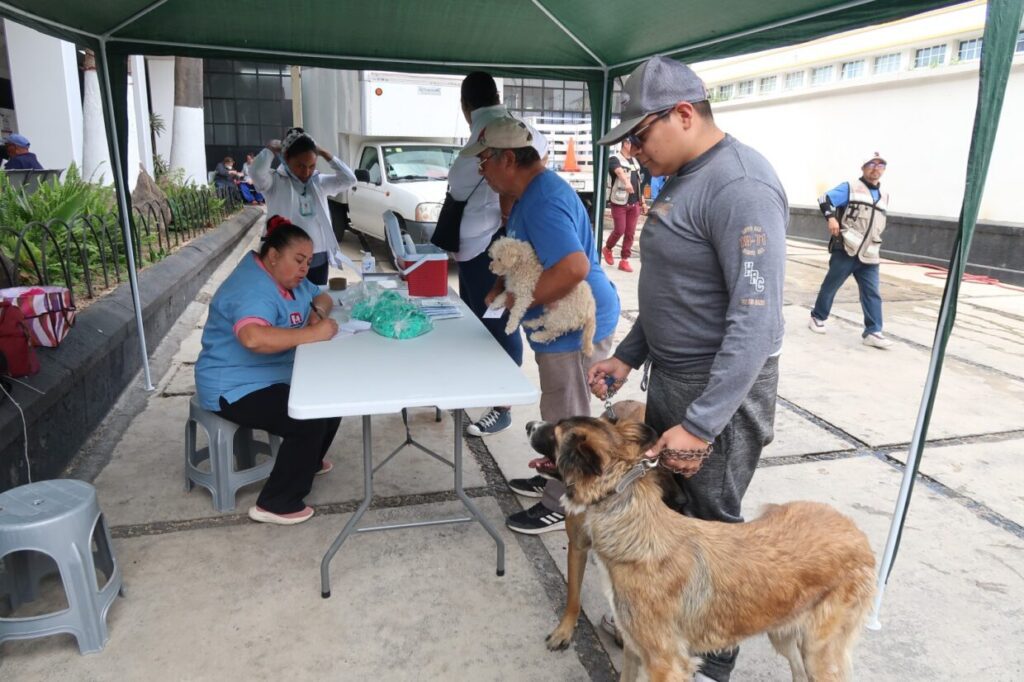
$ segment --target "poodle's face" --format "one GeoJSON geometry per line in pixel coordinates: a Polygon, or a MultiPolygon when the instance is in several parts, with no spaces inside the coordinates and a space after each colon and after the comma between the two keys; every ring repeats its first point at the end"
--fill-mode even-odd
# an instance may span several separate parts
{"type": "Polygon", "coordinates": [[[506,275],[513,271],[525,260],[529,246],[526,242],[508,238],[502,238],[495,242],[491,247],[489,252],[491,257],[490,270],[495,274],[501,276],[506,275]]]}

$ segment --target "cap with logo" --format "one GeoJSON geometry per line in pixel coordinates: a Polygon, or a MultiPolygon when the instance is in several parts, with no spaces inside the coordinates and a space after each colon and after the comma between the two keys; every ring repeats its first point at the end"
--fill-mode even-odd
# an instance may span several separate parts
{"type": "Polygon", "coordinates": [[[872,162],[879,161],[884,164],[886,163],[886,160],[881,156],[879,152],[875,151],[862,164],[862,167],[867,165],[872,162]]]}
{"type": "Polygon", "coordinates": [[[627,136],[648,115],[664,111],[681,101],[692,103],[707,100],[709,95],[703,81],[689,66],[665,57],[657,56],[641,64],[632,72],[623,86],[621,122],[597,142],[602,145],[615,144],[627,136]]]}

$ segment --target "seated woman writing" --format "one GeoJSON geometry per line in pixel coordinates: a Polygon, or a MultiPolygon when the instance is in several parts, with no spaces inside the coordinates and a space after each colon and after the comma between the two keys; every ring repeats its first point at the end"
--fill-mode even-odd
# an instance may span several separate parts
{"type": "Polygon", "coordinates": [[[329,340],[337,333],[337,323],[328,317],[333,301],[306,278],[313,254],[313,242],[304,230],[279,216],[271,217],[259,251],[247,254],[213,296],[202,338],[202,349],[194,370],[200,406],[242,426],[267,431],[284,439],[271,473],[249,515],[254,521],[284,525],[302,523],[315,513],[303,500],[310,491],[314,476],[333,468],[324,458],[340,424],[339,418],[303,420],[290,419],[287,412],[295,347],[301,344],[329,340]]]}

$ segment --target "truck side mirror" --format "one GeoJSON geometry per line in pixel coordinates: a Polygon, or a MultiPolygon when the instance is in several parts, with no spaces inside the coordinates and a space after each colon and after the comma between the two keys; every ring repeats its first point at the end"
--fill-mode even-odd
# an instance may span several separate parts
{"type": "Polygon", "coordinates": [[[368,170],[364,169],[356,169],[354,172],[357,181],[369,183],[370,181],[370,175],[368,170]]]}

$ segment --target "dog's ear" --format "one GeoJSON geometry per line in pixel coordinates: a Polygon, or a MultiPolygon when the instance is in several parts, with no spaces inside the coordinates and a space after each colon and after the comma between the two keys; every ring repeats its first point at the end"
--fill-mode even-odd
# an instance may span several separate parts
{"type": "Polygon", "coordinates": [[[573,430],[563,438],[559,446],[558,457],[557,461],[560,468],[564,467],[578,471],[589,476],[600,476],[602,470],[599,456],[588,442],[586,434],[579,431],[573,430]]]}
{"type": "Polygon", "coordinates": [[[643,423],[632,421],[626,421],[616,425],[617,430],[622,437],[629,442],[638,443],[643,449],[653,445],[657,442],[659,437],[657,432],[651,427],[643,423]]]}

